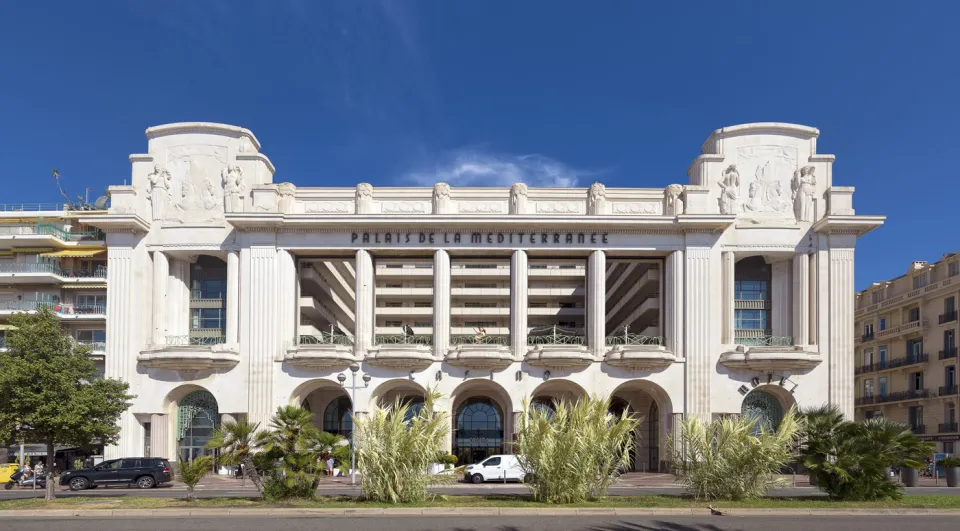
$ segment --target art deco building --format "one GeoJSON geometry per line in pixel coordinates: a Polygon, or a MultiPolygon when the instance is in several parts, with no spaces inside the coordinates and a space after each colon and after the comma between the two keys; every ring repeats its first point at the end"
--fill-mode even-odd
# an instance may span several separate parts
{"type": "Polygon", "coordinates": [[[957,369],[958,299],[960,295],[960,256],[951,252],[935,263],[913,262],[905,274],[889,281],[875,283],[857,295],[855,339],[856,347],[856,419],[883,416],[909,424],[921,438],[937,442],[938,451],[954,454],[956,441],[960,439],[957,415],[958,390],[957,369]]]}
{"type": "MultiPolygon", "coordinates": [[[[121,420],[122,440],[106,456],[151,454],[173,459],[198,455],[214,427],[230,417],[265,422],[280,405],[309,407],[322,430],[349,435],[352,417],[401,399],[417,406],[430,385],[445,396],[439,407],[452,417],[448,448],[466,462],[510,450],[525,398],[539,408],[591,394],[612,396],[612,408],[644,418],[633,466],[640,471],[664,467],[666,438],[681,417],[746,413],[774,426],[791,405],[835,404],[854,415],[853,263],[856,237],[882,224],[884,217],[855,215],[851,188],[834,185],[833,156],[817,153],[817,129],[780,123],[747,124],[712,132],[688,170],[688,184],[657,188],[536,188],[517,183],[510,188],[394,187],[301,187],[274,179],[275,168],[250,130],[220,124],[182,123],[148,128],[146,153],[132,155],[132,185],[112,187],[110,212],[80,216],[80,220],[105,232],[109,256],[106,376],[129,381],[137,398],[121,420]]],[[[323,183],[322,162],[310,180],[323,183]]]]}

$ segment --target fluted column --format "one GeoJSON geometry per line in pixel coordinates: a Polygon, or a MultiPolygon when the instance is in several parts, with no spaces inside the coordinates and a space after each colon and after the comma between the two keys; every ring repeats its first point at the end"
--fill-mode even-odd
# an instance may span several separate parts
{"type": "Polygon", "coordinates": [[[241,273],[244,278],[244,303],[241,307],[241,312],[247,316],[243,318],[244,324],[245,348],[241,349],[247,354],[249,367],[248,382],[248,419],[254,423],[258,422],[265,426],[273,412],[273,369],[276,355],[280,348],[278,294],[280,284],[278,280],[278,251],[273,245],[252,245],[241,251],[241,273]]]}
{"type": "Polygon", "coordinates": [[[279,283],[280,283],[278,295],[280,306],[279,316],[280,322],[279,330],[281,343],[284,345],[291,344],[297,337],[296,323],[298,310],[297,305],[298,296],[297,289],[297,273],[295,259],[287,249],[279,249],[278,253],[279,283]]]}
{"type": "Polygon", "coordinates": [[[771,319],[772,336],[785,337],[791,336],[792,318],[792,286],[790,279],[792,267],[788,261],[782,260],[771,263],[772,281],[771,300],[772,304],[771,319]]]}
{"type": "Polygon", "coordinates": [[[595,250],[589,254],[587,272],[588,276],[587,297],[587,337],[590,350],[595,357],[602,357],[605,352],[606,322],[606,267],[605,252],[601,250],[595,250]]]}
{"type": "Polygon", "coordinates": [[[854,247],[855,237],[850,235],[831,235],[829,255],[829,330],[829,383],[830,405],[837,405],[847,419],[853,419],[854,407],[854,247]]]}
{"type": "Polygon", "coordinates": [[[446,355],[450,340],[451,271],[449,251],[438,249],[434,254],[433,273],[434,277],[433,294],[433,308],[434,312],[433,331],[434,355],[439,359],[443,359],[446,355]]]}
{"type": "Polygon", "coordinates": [[[674,251],[667,256],[665,265],[664,296],[665,310],[664,329],[662,333],[665,337],[666,348],[678,358],[684,357],[683,347],[684,319],[684,266],[683,251],[674,251]]]}
{"type": "Polygon", "coordinates": [[[159,345],[165,344],[167,309],[167,290],[168,278],[170,270],[167,256],[163,252],[158,250],[153,252],[153,292],[152,311],[153,325],[152,344],[159,345]]]}
{"type": "Polygon", "coordinates": [[[188,334],[189,325],[189,263],[181,259],[173,259],[169,261],[169,271],[168,282],[166,303],[167,313],[166,321],[167,335],[175,336],[188,334]]]}
{"type": "Polygon", "coordinates": [[[229,251],[227,254],[227,268],[226,335],[225,340],[227,344],[239,344],[239,322],[240,292],[239,269],[240,257],[238,251],[229,251]]]}
{"type": "Polygon", "coordinates": [[[174,460],[174,456],[170,455],[167,447],[169,438],[169,425],[171,416],[163,414],[152,414],[151,419],[150,446],[152,455],[146,457],[158,457],[170,460],[174,460]]]}
{"type": "Polygon", "coordinates": [[[516,359],[523,359],[527,351],[528,322],[527,318],[528,298],[528,258],[525,250],[514,250],[511,259],[511,283],[510,332],[512,352],[516,359]]]}
{"type": "Polygon", "coordinates": [[[723,344],[732,344],[736,343],[735,334],[735,254],[732,252],[723,252],[721,256],[722,260],[722,298],[721,305],[723,313],[722,318],[722,323],[723,327],[721,340],[723,344]]]}
{"type": "Polygon", "coordinates": [[[355,294],[356,298],[355,319],[355,355],[359,358],[363,358],[373,343],[374,329],[375,296],[374,289],[374,274],[372,258],[369,252],[362,249],[357,251],[355,265],[355,294]]]}
{"type": "Polygon", "coordinates": [[[710,269],[710,249],[703,247],[687,247],[685,254],[685,330],[684,347],[686,351],[686,413],[706,421],[710,421],[710,377],[714,362],[711,358],[710,328],[711,324],[710,269]]]}
{"type": "Polygon", "coordinates": [[[810,332],[810,301],[811,297],[810,288],[810,255],[801,253],[796,255],[793,260],[793,329],[794,345],[807,345],[811,343],[810,332]]]}

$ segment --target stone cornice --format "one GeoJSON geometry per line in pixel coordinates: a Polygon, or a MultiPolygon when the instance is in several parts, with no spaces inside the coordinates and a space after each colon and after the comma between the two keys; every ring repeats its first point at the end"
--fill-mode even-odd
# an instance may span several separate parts
{"type": "Polygon", "coordinates": [[[128,214],[98,214],[86,216],[82,215],[77,217],[80,222],[94,226],[107,232],[148,232],[150,228],[150,223],[137,214],[128,214]]]}
{"type": "Polygon", "coordinates": [[[882,225],[885,221],[885,216],[838,215],[837,215],[828,215],[813,224],[812,228],[816,233],[831,234],[853,234],[859,237],[882,225]]]}

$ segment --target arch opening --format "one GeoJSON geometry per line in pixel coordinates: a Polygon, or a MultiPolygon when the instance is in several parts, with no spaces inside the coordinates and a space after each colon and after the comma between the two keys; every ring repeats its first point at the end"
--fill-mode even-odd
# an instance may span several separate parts
{"type": "Polygon", "coordinates": [[[630,415],[641,420],[641,424],[636,433],[635,443],[631,455],[629,471],[658,472],[666,470],[668,465],[661,451],[665,446],[671,428],[673,407],[668,395],[664,389],[655,383],[645,380],[631,380],[619,386],[611,395],[610,414],[620,415],[625,411],[630,415]]]}
{"type": "Polygon", "coordinates": [[[211,393],[205,390],[197,390],[191,392],[177,402],[177,452],[178,460],[192,461],[199,457],[207,455],[214,455],[214,451],[205,447],[212,437],[214,432],[220,425],[220,419],[218,403],[211,393]]]}

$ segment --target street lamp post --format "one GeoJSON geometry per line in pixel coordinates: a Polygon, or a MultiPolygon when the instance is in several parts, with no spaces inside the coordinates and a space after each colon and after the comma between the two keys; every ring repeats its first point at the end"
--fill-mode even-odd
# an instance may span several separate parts
{"type": "MultiPolygon", "coordinates": [[[[351,486],[356,485],[356,464],[355,441],[356,396],[356,375],[360,368],[359,364],[354,363],[349,366],[352,378],[351,385],[351,416],[354,418],[350,421],[352,425],[351,432],[351,486]]],[[[362,378],[365,387],[368,386],[371,379],[370,375],[364,374],[362,378]]],[[[343,387],[346,377],[342,372],[336,377],[343,387]]]]}

